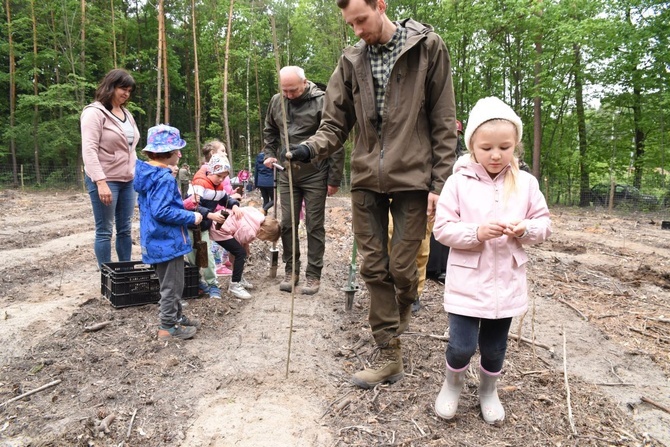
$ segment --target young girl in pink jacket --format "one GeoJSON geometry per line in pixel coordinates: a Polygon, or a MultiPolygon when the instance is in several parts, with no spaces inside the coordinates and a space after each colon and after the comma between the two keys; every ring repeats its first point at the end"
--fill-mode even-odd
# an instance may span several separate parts
{"type": "Polygon", "coordinates": [[[469,152],[459,158],[439,198],[433,234],[436,240],[450,248],[444,298],[444,308],[449,314],[449,340],[446,350],[446,377],[435,403],[436,414],[445,419],[454,418],[470,360],[478,346],[481,356],[479,370],[479,398],[483,419],[490,424],[501,423],[506,415],[497,394],[496,381],[502,370],[512,318],[526,312],[528,306],[526,272],[527,255],[522,246],[544,242],[551,233],[549,209],[535,177],[519,169],[518,151],[522,135],[522,121],[512,109],[498,98],[488,97],[479,100],[472,110],[465,130],[465,144],[469,152]]]}
{"type": "Polygon", "coordinates": [[[239,214],[230,214],[218,230],[214,224],[210,228],[209,238],[221,246],[234,257],[232,274],[228,289],[231,294],[240,299],[250,299],[251,297],[247,289],[254,287],[242,277],[250,243],[256,239],[274,242],[278,240],[281,234],[280,224],[275,218],[265,215],[258,209],[251,207],[242,207],[239,214]]]}

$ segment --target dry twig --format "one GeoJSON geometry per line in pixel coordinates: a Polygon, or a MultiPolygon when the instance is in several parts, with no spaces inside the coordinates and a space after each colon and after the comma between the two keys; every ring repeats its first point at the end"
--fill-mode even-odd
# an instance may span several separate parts
{"type": "Polygon", "coordinates": [[[556,298],[560,303],[564,304],[572,309],[580,315],[585,321],[589,321],[589,319],[577,308],[563,299],[558,297],[556,298]]]}
{"type": "Polygon", "coordinates": [[[641,399],[641,401],[649,404],[670,414],[670,408],[667,407],[650,399],[643,396],[639,399],[641,399]]]}
{"type": "Polygon", "coordinates": [[[564,377],[566,392],[566,397],[568,413],[568,417],[571,429],[573,435],[577,435],[576,429],[573,418],[571,404],[571,400],[569,384],[568,380],[567,367],[567,360],[566,337],[565,328],[563,328],[563,361],[564,377]]]}
{"type": "Polygon", "coordinates": [[[553,348],[526,338],[513,333],[509,333],[508,338],[524,342],[531,345],[531,346],[535,346],[540,347],[549,351],[553,353],[553,348]]]}
{"type": "Polygon", "coordinates": [[[22,394],[6,401],[0,405],[0,407],[5,406],[12,402],[17,401],[24,398],[37,393],[61,383],[60,378],[31,391],[22,394]]]}
{"type": "Polygon", "coordinates": [[[111,321],[106,321],[84,327],[84,332],[94,332],[104,328],[105,327],[111,323],[111,321]]]}
{"type": "Polygon", "coordinates": [[[129,425],[126,435],[126,439],[127,439],[131,436],[132,428],[137,412],[137,409],[134,409],[129,425]]]}

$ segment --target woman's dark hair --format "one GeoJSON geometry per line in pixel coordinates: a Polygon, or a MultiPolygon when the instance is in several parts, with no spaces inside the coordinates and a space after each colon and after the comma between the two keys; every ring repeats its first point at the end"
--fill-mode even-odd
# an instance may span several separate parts
{"type": "Polygon", "coordinates": [[[136,84],[132,76],[126,71],[122,69],[114,69],[108,72],[97,88],[95,96],[95,100],[101,102],[110,111],[112,107],[111,101],[116,87],[124,88],[131,87],[131,92],[135,90],[136,84]]]}

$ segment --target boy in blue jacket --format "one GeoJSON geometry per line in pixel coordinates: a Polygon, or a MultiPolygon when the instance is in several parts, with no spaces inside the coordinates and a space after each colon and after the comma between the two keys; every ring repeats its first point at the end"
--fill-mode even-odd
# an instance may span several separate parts
{"type": "Polygon", "coordinates": [[[203,216],[199,213],[185,210],[178,185],[169,166],[177,164],[181,154],[180,150],[187,144],[180,136],[179,129],[162,124],[148,129],[148,145],[143,150],[151,161],[145,162],[138,159],[135,171],[134,188],[138,193],[138,199],[140,214],[140,238],[143,263],[153,264],[158,277],[160,288],[158,339],[163,340],[177,338],[185,340],[194,336],[200,323],[195,320],[191,320],[182,314],[181,300],[184,286],[184,255],[191,251],[191,243],[188,237],[187,225],[200,223],[203,216]]]}

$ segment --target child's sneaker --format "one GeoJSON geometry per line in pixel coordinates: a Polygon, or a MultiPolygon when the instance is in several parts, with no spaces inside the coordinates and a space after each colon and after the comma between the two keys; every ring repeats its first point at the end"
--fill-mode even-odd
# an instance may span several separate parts
{"type": "Polygon", "coordinates": [[[232,293],[234,296],[240,299],[246,300],[251,298],[251,296],[241,283],[240,281],[236,283],[231,281],[228,288],[228,292],[232,293]]]}
{"type": "Polygon", "coordinates": [[[198,328],[201,326],[201,322],[198,320],[194,319],[190,319],[184,315],[183,315],[177,320],[177,324],[184,326],[188,326],[198,328]]]}
{"type": "Polygon", "coordinates": [[[210,286],[203,281],[199,281],[198,288],[198,295],[201,297],[210,293],[210,286]]]}
{"type": "Polygon", "coordinates": [[[242,276],[240,283],[246,290],[253,290],[254,288],[254,286],[250,283],[242,276]]]}
{"type": "Polygon", "coordinates": [[[169,328],[168,326],[161,325],[158,330],[158,339],[163,341],[171,339],[176,338],[184,340],[189,339],[193,337],[197,331],[196,327],[190,326],[184,326],[177,324],[169,328]]]}
{"type": "Polygon", "coordinates": [[[217,299],[222,299],[221,292],[218,286],[214,285],[210,285],[209,288],[209,294],[210,298],[217,299]]]}
{"type": "Polygon", "coordinates": [[[232,271],[223,264],[222,264],[218,266],[216,270],[216,275],[219,276],[226,276],[224,277],[230,276],[232,275],[232,271]]]}

